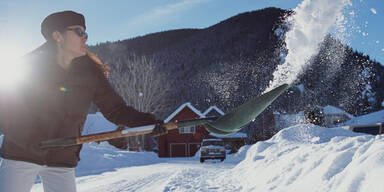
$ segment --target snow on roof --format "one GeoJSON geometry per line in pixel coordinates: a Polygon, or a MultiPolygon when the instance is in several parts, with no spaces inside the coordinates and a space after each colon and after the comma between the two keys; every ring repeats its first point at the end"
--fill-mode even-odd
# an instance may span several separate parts
{"type": "Polygon", "coordinates": [[[246,138],[247,136],[247,134],[242,132],[238,132],[231,134],[227,135],[223,135],[212,133],[210,133],[210,135],[218,138],[246,138]]]}
{"type": "Polygon", "coordinates": [[[356,117],[350,120],[343,123],[342,125],[367,125],[371,124],[380,123],[384,122],[384,110],[379,111],[375,112],[365,115],[356,117]]]}
{"type": "Polygon", "coordinates": [[[212,106],[208,108],[203,114],[205,116],[213,110],[216,110],[220,115],[224,115],[225,113],[220,109],[216,106],[212,106]]]}
{"type": "Polygon", "coordinates": [[[166,123],[167,123],[173,118],[183,109],[186,107],[190,108],[192,111],[198,115],[199,115],[200,118],[205,118],[205,115],[202,113],[197,109],[189,102],[186,103],[182,105],[177,109],[169,116],[163,121],[166,123]]]}
{"type": "Polygon", "coordinates": [[[354,116],[350,114],[339,108],[329,105],[328,105],[324,107],[323,110],[324,114],[332,115],[333,114],[344,114],[348,116],[350,118],[354,118],[354,116]]]}

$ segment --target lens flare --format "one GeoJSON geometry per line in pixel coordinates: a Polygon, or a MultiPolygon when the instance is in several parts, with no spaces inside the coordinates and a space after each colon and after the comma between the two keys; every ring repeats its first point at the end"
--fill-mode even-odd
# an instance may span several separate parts
{"type": "Polygon", "coordinates": [[[15,87],[22,82],[26,80],[27,72],[27,68],[22,60],[21,56],[23,51],[18,51],[20,50],[15,47],[14,47],[3,45],[5,47],[0,47],[0,88],[13,88],[15,87]]]}
{"type": "Polygon", "coordinates": [[[16,86],[20,83],[26,79],[26,71],[22,64],[21,59],[15,58],[6,58],[2,57],[2,61],[3,61],[0,65],[1,68],[0,73],[0,87],[5,88],[10,88],[16,86]]]}
{"type": "Polygon", "coordinates": [[[59,89],[61,92],[69,92],[69,89],[62,86],[60,86],[59,89]]]}

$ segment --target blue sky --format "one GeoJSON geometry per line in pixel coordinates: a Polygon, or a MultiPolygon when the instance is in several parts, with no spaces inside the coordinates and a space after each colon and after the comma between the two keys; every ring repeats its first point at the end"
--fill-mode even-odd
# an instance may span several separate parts
{"type": "MultiPolygon", "coordinates": [[[[303,0],[150,0],[115,0],[111,1],[71,0],[62,1],[42,0],[0,0],[0,55],[20,55],[33,49],[44,42],[40,32],[40,22],[51,13],[66,10],[72,10],[84,14],[86,18],[87,30],[89,35],[88,44],[92,45],[100,42],[121,40],[156,32],[173,29],[190,28],[203,28],[208,27],[237,14],[272,6],[287,9],[294,9],[303,0]]],[[[383,35],[384,7],[383,1],[377,0],[351,0],[353,6],[347,7],[344,14],[348,22],[345,26],[347,30],[344,34],[344,42],[350,45],[354,49],[369,55],[374,59],[384,64],[384,39],[383,35]]]]}

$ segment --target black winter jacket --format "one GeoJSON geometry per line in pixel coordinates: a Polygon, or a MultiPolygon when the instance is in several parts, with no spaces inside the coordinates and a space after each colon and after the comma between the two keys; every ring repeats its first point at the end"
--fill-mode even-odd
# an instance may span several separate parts
{"type": "Polygon", "coordinates": [[[3,91],[0,94],[0,131],[4,133],[4,140],[0,153],[3,158],[30,162],[42,165],[61,167],[75,167],[79,159],[79,153],[81,149],[81,145],[69,147],[45,149],[40,149],[39,143],[44,140],[66,137],[75,137],[80,136],[91,102],[95,103],[106,118],[110,121],[116,124],[121,124],[133,127],[145,124],[149,124],[155,121],[154,115],[146,113],[141,113],[126,105],[122,98],[115,93],[106,78],[99,64],[88,56],[85,56],[74,59],[69,69],[65,70],[57,64],[54,55],[49,49],[41,49],[26,56],[27,81],[11,90],[3,91]]]}

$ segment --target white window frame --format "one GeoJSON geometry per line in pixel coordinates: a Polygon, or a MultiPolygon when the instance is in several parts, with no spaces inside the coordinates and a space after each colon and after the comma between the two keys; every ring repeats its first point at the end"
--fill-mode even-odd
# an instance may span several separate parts
{"type": "Polygon", "coordinates": [[[196,132],[196,127],[194,126],[189,126],[187,127],[183,127],[178,129],[180,135],[181,134],[195,134],[196,132]]]}

